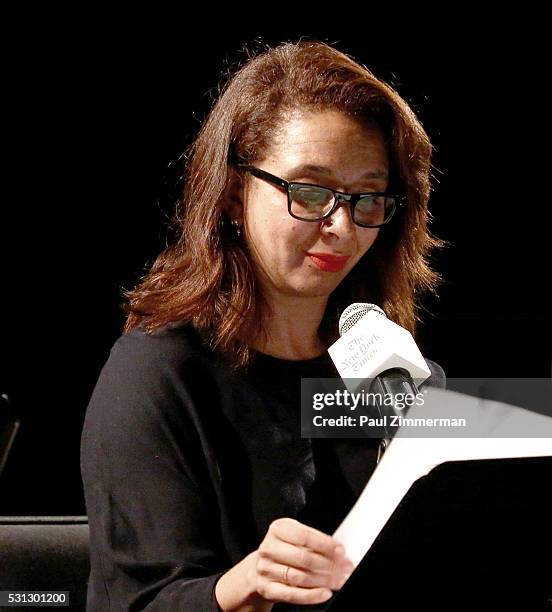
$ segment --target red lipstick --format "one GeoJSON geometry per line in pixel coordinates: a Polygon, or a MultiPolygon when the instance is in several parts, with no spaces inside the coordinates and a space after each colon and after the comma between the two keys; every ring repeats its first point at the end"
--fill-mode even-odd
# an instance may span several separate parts
{"type": "Polygon", "coordinates": [[[319,269],[329,272],[338,272],[344,268],[350,256],[342,256],[323,253],[306,253],[319,269]]]}

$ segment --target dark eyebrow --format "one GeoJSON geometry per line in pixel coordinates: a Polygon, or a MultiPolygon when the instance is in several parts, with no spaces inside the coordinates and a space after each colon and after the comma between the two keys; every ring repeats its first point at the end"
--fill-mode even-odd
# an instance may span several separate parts
{"type": "MultiPolygon", "coordinates": [[[[332,176],[333,171],[328,167],[311,164],[301,164],[285,172],[287,177],[299,176],[311,172],[328,176],[332,176]]],[[[379,171],[368,171],[361,176],[360,180],[367,178],[374,179],[387,179],[389,175],[385,172],[379,171]]]]}

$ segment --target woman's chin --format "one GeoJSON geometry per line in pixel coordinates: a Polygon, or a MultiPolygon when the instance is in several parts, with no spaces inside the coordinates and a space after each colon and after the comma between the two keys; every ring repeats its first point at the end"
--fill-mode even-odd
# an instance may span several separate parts
{"type": "Polygon", "coordinates": [[[337,287],[343,279],[341,274],[336,274],[331,277],[327,276],[323,278],[310,278],[306,280],[296,282],[289,285],[290,294],[293,293],[298,296],[307,297],[328,297],[337,287]]]}

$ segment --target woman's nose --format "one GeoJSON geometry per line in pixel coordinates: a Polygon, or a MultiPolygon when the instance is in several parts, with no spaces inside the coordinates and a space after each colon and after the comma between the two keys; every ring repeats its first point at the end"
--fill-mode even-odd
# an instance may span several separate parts
{"type": "Polygon", "coordinates": [[[336,209],[330,217],[322,222],[322,227],[327,231],[337,234],[342,237],[355,231],[355,225],[352,219],[350,203],[344,201],[339,203],[336,209]]]}

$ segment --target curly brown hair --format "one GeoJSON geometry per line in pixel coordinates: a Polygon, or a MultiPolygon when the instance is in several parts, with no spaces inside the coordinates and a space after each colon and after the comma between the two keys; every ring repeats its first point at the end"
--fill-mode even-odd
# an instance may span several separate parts
{"type": "Polygon", "coordinates": [[[173,221],[178,229],[178,239],[159,255],[149,271],[133,290],[125,291],[126,332],[138,326],[149,333],[167,325],[188,322],[208,337],[213,349],[228,357],[237,368],[250,363],[252,342],[263,330],[263,315],[268,307],[260,291],[245,243],[233,237],[225,207],[225,196],[236,162],[253,163],[262,160],[273,140],[275,132],[291,112],[306,110],[338,110],[358,120],[377,124],[386,138],[390,161],[390,186],[407,196],[408,205],[380,233],[375,243],[330,296],[320,330],[321,336],[328,345],[337,337],[337,317],[352,302],[375,302],[384,309],[388,317],[414,334],[418,316],[419,296],[426,291],[434,291],[440,276],[429,267],[428,253],[444,244],[428,232],[431,159],[432,146],[426,133],[410,107],[393,89],[347,55],[322,42],[302,40],[296,43],[282,43],[251,58],[229,79],[185,157],[184,190],[173,221]]]}

